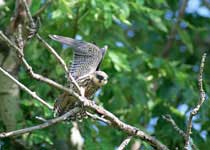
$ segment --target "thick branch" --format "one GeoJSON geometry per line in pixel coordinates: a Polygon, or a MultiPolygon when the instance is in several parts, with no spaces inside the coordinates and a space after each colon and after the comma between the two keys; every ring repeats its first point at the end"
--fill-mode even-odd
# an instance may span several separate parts
{"type": "Polygon", "coordinates": [[[190,113],[189,119],[187,125],[186,136],[185,141],[185,145],[184,149],[186,150],[190,149],[190,137],[192,126],[192,122],[193,118],[198,112],[200,108],[205,100],[205,92],[203,88],[203,78],[202,78],[204,66],[206,57],[206,53],[204,53],[202,57],[201,63],[200,65],[200,69],[198,79],[198,83],[200,95],[200,98],[198,104],[196,106],[190,113]]]}
{"type": "Polygon", "coordinates": [[[102,107],[99,106],[94,103],[94,101],[86,100],[88,99],[83,98],[83,100],[82,100],[85,106],[93,110],[107,118],[107,119],[111,121],[111,123],[114,127],[119,129],[123,131],[132,136],[134,136],[138,137],[144,141],[148,142],[148,143],[154,147],[159,150],[168,150],[168,148],[157,140],[151,136],[147,134],[139,129],[133,126],[129,125],[125,123],[120,120],[114,115],[113,114],[102,107]]]}
{"type": "Polygon", "coordinates": [[[81,110],[79,109],[81,108],[76,107],[72,109],[68,112],[59,117],[49,120],[42,124],[31,127],[26,128],[18,130],[2,133],[0,133],[0,138],[2,138],[18,135],[31,132],[35,130],[37,130],[41,129],[46,128],[52,125],[65,120],[70,116],[74,115],[81,110]]]}

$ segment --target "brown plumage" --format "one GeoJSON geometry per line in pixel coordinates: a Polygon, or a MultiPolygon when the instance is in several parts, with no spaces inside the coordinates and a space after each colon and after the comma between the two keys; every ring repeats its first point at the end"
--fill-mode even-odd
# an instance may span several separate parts
{"type": "Polygon", "coordinates": [[[74,51],[73,58],[73,62],[71,65],[70,69],[69,69],[72,76],[76,79],[82,76],[93,73],[94,72],[97,70],[99,70],[99,67],[104,56],[106,52],[107,48],[107,46],[103,47],[105,48],[100,48],[94,44],[83,41],[76,40],[68,37],[66,37],[55,35],[50,35],[50,38],[63,44],[65,44],[71,47],[74,51]]]}
{"type": "MultiPolygon", "coordinates": [[[[80,78],[79,77],[76,81],[80,87],[84,88],[85,90],[85,97],[87,97],[89,99],[93,96],[98,89],[107,83],[108,77],[108,76],[105,72],[101,71],[95,71],[95,72],[90,74],[87,76],[80,78]]],[[[63,114],[72,108],[75,107],[76,103],[78,100],[74,96],[70,95],[67,93],[63,93],[62,95],[58,97],[55,103],[54,108],[55,114],[59,116],[63,114]]],[[[71,84],[74,87],[70,87],[75,91],[76,91],[76,88],[71,84]]]]}
{"type": "MultiPolygon", "coordinates": [[[[80,87],[82,87],[85,91],[85,96],[89,99],[93,96],[98,89],[107,83],[107,81],[108,75],[104,72],[99,70],[100,65],[106,52],[107,48],[107,46],[103,47],[105,48],[100,48],[94,44],[83,41],[79,41],[68,37],[66,37],[55,35],[50,35],[50,37],[54,40],[59,42],[63,44],[66,44],[72,48],[74,52],[73,55],[73,61],[69,69],[69,72],[74,78],[80,87]]],[[[61,115],[66,112],[68,111],[76,105],[78,100],[73,96],[66,93],[63,93],[62,95],[58,97],[56,101],[54,106],[55,114],[57,115],[61,115]]],[[[70,88],[74,90],[76,92],[78,92],[76,88],[71,84],[70,83],[70,88]]]]}

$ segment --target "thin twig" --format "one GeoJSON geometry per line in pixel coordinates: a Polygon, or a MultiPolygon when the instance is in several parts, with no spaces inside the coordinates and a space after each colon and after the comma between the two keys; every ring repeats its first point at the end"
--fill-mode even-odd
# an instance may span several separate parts
{"type": "Polygon", "coordinates": [[[194,109],[190,112],[190,115],[188,120],[186,133],[185,144],[184,149],[186,150],[190,149],[190,136],[192,127],[192,123],[193,117],[197,114],[199,110],[206,98],[205,96],[205,92],[203,88],[203,76],[202,78],[203,74],[204,67],[206,56],[208,54],[204,53],[202,57],[201,63],[200,65],[200,69],[198,79],[198,83],[200,95],[200,98],[198,103],[194,109]]]}
{"type": "Polygon", "coordinates": [[[56,59],[62,66],[64,68],[65,72],[68,72],[68,68],[65,63],[64,61],[57,53],[43,38],[38,34],[36,34],[37,39],[42,42],[45,47],[49,50],[49,52],[53,54],[53,55],[56,59]]]}
{"type": "Polygon", "coordinates": [[[130,142],[132,138],[132,136],[128,136],[120,145],[117,149],[117,150],[121,150],[125,149],[125,148],[130,142]]]}
{"type": "Polygon", "coordinates": [[[2,138],[18,135],[31,132],[35,130],[37,130],[41,129],[46,128],[54,124],[65,120],[70,116],[74,115],[80,111],[80,108],[76,107],[72,109],[68,112],[59,117],[49,120],[42,124],[31,127],[26,128],[18,130],[7,132],[0,133],[0,138],[2,138]]]}
{"type": "Polygon", "coordinates": [[[27,3],[26,0],[22,0],[26,11],[27,16],[30,22],[31,27],[34,28],[36,27],[36,25],[33,19],[31,14],[27,3]]]}
{"type": "MultiPolygon", "coordinates": [[[[183,138],[184,140],[186,137],[186,133],[181,129],[180,129],[174,120],[171,116],[172,115],[166,114],[168,115],[162,115],[162,118],[171,124],[172,126],[183,138]]],[[[195,150],[197,150],[197,146],[194,144],[193,139],[190,139],[190,144],[192,145],[192,149],[195,150]]]]}
{"type": "Polygon", "coordinates": [[[171,124],[173,127],[181,136],[185,138],[186,136],[185,132],[181,129],[180,129],[176,123],[171,116],[172,115],[166,114],[168,115],[162,115],[162,118],[168,122],[171,123],[171,124]]]}
{"type": "Polygon", "coordinates": [[[10,40],[5,36],[1,30],[0,31],[0,39],[6,42],[6,43],[9,47],[14,48],[22,57],[24,55],[22,51],[10,40]]]}
{"type": "MultiPolygon", "coordinates": [[[[67,75],[70,80],[76,87],[78,91],[80,91],[80,87],[79,86],[75,80],[71,75],[68,70],[66,63],[64,61],[57,53],[43,38],[38,34],[36,34],[36,38],[37,37],[39,41],[41,41],[44,45],[49,51],[56,59],[62,66],[64,69],[67,75]]],[[[80,94],[81,96],[81,93],[80,94]]]]}
{"type": "Polygon", "coordinates": [[[47,0],[49,1],[46,1],[44,5],[32,16],[35,17],[40,16],[46,9],[50,4],[51,4],[52,0],[47,0]]]}
{"type": "Polygon", "coordinates": [[[188,1],[189,0],[183,0],[180,8],[178,12],[178,17],[177,15],[176,21],[172,27],[170,33],[169,33],[167,42],[163,50],[162,56],[165,57],[167,57],[170,49],[171,48],[175,38],[177,32],[177,28],[178,28],[181,21],[184,15],[185,9],[187,5],[188,1]]]}
{"type": "Polygon", "coordinates": [[[0,71],[5,75],[8,77],[17,84],[20,88],[28,93],[34,98],[46,106],[50,109],[52,110],[54,108],[52,106],[42,99],[35,93],[37,92],[34,92],[29,89],[24,85],[17,80],[2,68],[0,66],[0,71]]]}
{"type": "Polygon", "coordinates": [[[97,116],[99,115],[88,113],[90,112],[86,112],[87,115],[92,118],[92,119],[101,121],[109,125],[111,125],[111,122],[108,120],[104,118],[97,116]]]}

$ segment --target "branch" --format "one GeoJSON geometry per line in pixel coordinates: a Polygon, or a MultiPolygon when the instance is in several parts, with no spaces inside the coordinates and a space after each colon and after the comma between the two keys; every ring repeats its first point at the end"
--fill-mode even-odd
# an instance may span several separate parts
{"type": "Polygon", "coordinates": [[[42,99],[35,93],[37,92],[34,92],[29,89],[24,85],[17,80],[2,68],[0,66],[0,71],[5,75],[8,77],[13,81],[23,90],[28,93],[30,94],[28,95],[30,95],[34,98],[40,102],[44,105],[48,107],[48,108],[52,110],[54,108],[52,106],[42,99]]]}
{"type": "Polygon", "coordinates": [[[148,142],[151,145],[156,149],[161,150],[168,150],[168,148],[159,141],[137,128],[133,126],[127,124],[118,119],[117,117],[110,112],[105,109],[104,108],[97,105],[96,105],[94,101],[91,101],[85,98],[86,97],[81,97],[79,100],[83,102],[84,106],[95,111],[100,114],[107,118],[111,123],[113,127],[114,127],[123,131],[128,134],[132,136],[134,136],[138,137],[144,141],[148,142]]]}
{"type": "Polygon", "coordinates": [[[124,148],[128,145],[132,138],[132,136],[128,136],[120,145],[117,149],[117,150],[121,150],[126,149],[124,148]]]}
{"type": "Polygon", "coordinates": [[[176,21],[172,28],[171,29],[170,34],[169,34],[167,42],[163,50],[162,56],[165,57],[167,57],[170,49],[171,48],[175,38],[177,31],[177,29],[184,15],[185,9],[187,5],[188,0],[183,0],[180,8],[178,12],[178,17],[177,15],[176,21]]]}
{"type": "Polygon", "coordinates": [[[186,136],[185,132],[181,129],[180,129],[176,123],[171,116],[172,115],[162,115],[162,118],[168,122],[171,123],[171,124],[176,131],[183,137],[185,138],[186,136]]]}
{"type": "Polygon", "coordinates": [[[59,117],[49,120],[48,119],[45,123],[31,127],[26,128],[18,130],[7,132],[0,133],[0,138],[2,138],[18,135],[31,132],[37,130],[49,127],[49,126],[53,126],[52,125],[65,120],[69,117],[73,115],[74,115],[80,111],[80,108],[76,107],[72,109],[68,112],[59,117]]]}
{"type": "Polygon", "coordinates": [[[10,48],[14,48],[20,55],[21,56],[23,56],[24,55],[22,51],[11,41],[5,36],[1,30],[0,31],[0,38],[1,40],[6,42],[6,43],[10,48]]]}
{"type": "Polygon", "coordinates": [[[60,63],[63,68],[64,68],[65,72],[68,72],[68,69],[64,61],[57,53],[43,38],[38,34],[36,34],[37,39],[41,42],[42,42],[44,46],[48,49],[51,54],[53,54],[53,55],[59,63],[59,65],[60,63]]]}
{"type": "Polygon", "coordinates": [[[199,110],[206,98],[205,96],[205,92],[203,88],[203,78],[202,78],[204,66],[206,57],[206,53],[204,53],[202,57],[201,63],[200,65],[200,69],[198,79],[198,83],[200,95],[200,98],[198,103],[194,109],[190,112],[189,120],[188,120],[186,133],[185,144],[184,149],[186,150],[190,149],[190,137],[192,126],[192,121],[193,117],[197,114],[199,110]]]}

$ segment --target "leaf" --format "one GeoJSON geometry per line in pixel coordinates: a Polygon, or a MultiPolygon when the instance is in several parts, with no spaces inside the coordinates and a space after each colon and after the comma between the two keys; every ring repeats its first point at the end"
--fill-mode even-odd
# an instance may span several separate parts
{"type": "Polygon", "coordinates": [[[182,41],[187,47],[190,53],[192,54],[194,50],[193,51],[193,46],[192,41],[190,36],[187,32],[186,30],[181,30],[179,29],[178,31],[181,39],[182,41]]]}
{"type": "Polygon", "coordinates": [[[108,54],[108,55],[112,61],[114,65],[114,68],[119,72],[124,71],[122,70],[129,71],[130,71],[130,67],[128,62],[127,60],[127,56],[124,54],[120,52],[116,52],[110,51],[108,54]]]}

